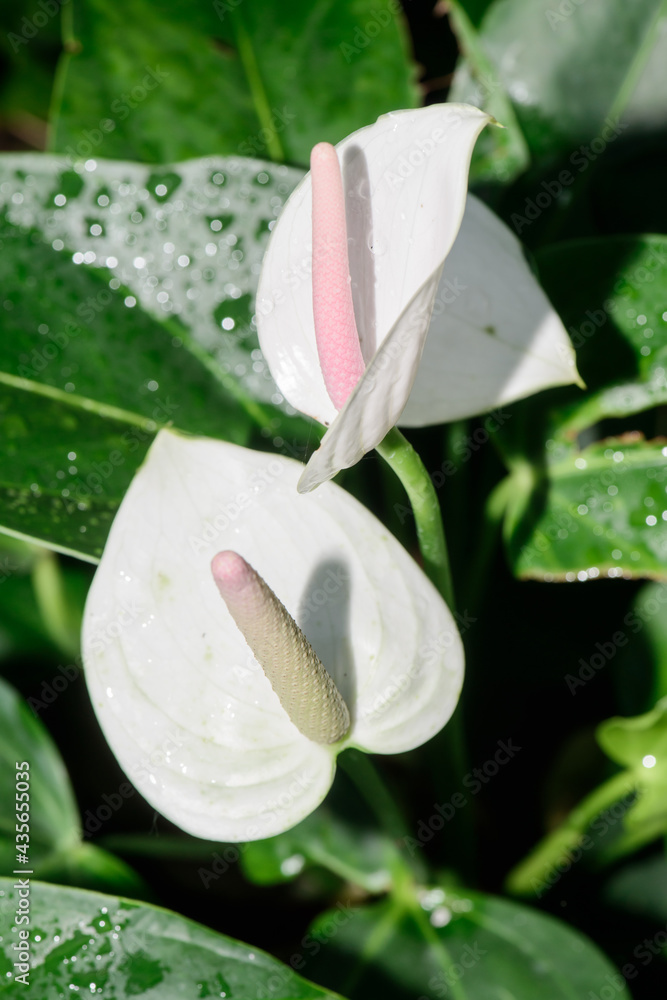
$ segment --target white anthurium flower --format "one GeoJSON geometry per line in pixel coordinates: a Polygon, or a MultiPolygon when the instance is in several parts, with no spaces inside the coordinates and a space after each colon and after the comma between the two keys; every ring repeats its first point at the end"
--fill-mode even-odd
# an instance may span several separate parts
{"type": "Polygon", "coordinates": [[[310,171],[292,194],[274,228],[264,260],[257,293],[257,325],[261,348],[277,385],[290,404],[329,427],[298,488],[307,491],[357,461],[380,442],[395,423],[422,426],[474,415],[545,388],[578,380],[572,346],[563,325],[525,263],[519,242],[502,222],[466,190],[472,148],[482,128],[494,119],[470,105],[446,104],[386,115],[332,147],[323,143],[314,148],[310,171]]]}
{"type": "Polygon", "coordinates": [[[399,422],[401,426],[425,426],[478,415],[550,387],[574,383],[585,387],[577,371],[575,352],[561,320],[529,268],[521,244],[508,227],[480,200],[469,193],[461,228],[444,267],[426,344],[413,387],[399,422]]]}
{"type": "Polygon", "coordinates": [[[328,482],[314,496],[299,496],[295,487],[304,467],[294,460],[252,451],[223,442],[160,431],[119,509],[85,607],[82,654],[91,698],[105,736],[123,768],[146,799],[168,819],[195,836],[219,841],[243,841],[273,836],[299,822],[321,802],[332,783],[337,753],[349,746],[376,753],[402,753],[427,741],[449,720],[458,699],[463,675],[462,645],[451,613],[424,573],[376,518],[342,489],[328,482]]]}

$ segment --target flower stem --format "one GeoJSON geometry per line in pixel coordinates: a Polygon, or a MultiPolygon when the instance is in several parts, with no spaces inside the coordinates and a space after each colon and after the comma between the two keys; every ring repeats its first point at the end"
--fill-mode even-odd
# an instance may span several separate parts
{"type": "Polygon", "coordinates": [[[409,854],[406,845],[409,838],[409,831],[405,819],[371,759],[365,754],[351,747],[339,756],[338,763],[348,776],[377,819],[380,827],[392,843],[395,849],[392,870],[393,893],[407,883],[411,884],[415,878],[424,879],[425,870],[420,858],[409,854]]]}
{"type": "Polygon", "coordinates": [[[441,512],[435,488],[419,455],[397,428],[392,428],[376,449],[400,480],[409,498],[414,514],[418,541],[424,564],[424,570],[435,585],[450,608],[454,609],[454,597],[449,558],[445,538],[441,512]]]}
{"type": "MultiPolygon", "coordinates": [[[[417,535],[426,573],[437,588],[450,609],[454,612],[454,594],[449,559],[440,507],[434,485],[419,455],[397,428],[393,428],[376,449],[398,477],[408,496],[414,513],[417,535]]],[[[466,744],[463,728],[462,709],[460,703],[444,730],[434,741],[432,752],[436,754],[436,769],[441,787],[449,791],[463,787],[463,779],[468,770],[466,744]]],[[[461,810],[450,826],[451,843],[456,844],[454,851],[460,866],[468,878],[473,879],[475,840],[471,818],[467,810],[461,810]]]]}
{"type": "Polygon", "coordinates": [[[537,892],[539,896],[550,885],[549,878],[554,871],[560,874],[558,865],[570,866],[573,862],[572,852],[579,846],[586,831],[601,812],[617,802],[624,796],[636,790],[638,782],[630,769],[616,775],[594,790],[575,807],[561,826],[545,837],[525,859],[510,872],[506,881],[508,891],[518,894],[537,892]]]}
{"type": "Polygon", "coordinates": [[[339,757],[339,764],[355,785],[375,815],[383,829],[392,840],[403,840],[407,835],[407,828],[403,817],[392,796],[379,775],[377,770],[367,755],[355,749],[351,748],[339,757]]]}

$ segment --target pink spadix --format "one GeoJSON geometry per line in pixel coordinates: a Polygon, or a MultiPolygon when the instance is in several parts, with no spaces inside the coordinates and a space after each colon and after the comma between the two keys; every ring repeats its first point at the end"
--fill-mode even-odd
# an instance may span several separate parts
{"type": "Polygon", "coordinates": [[[269,680],[284,709],[298,730],[313,741],[323,744],[335,743],[342,739],[350,728],[349,712],[341,695],[304,634],[284,606],[258,573],[238,553],[223,550],[212,559],[211,568],[216,585],[233,619],[269,680]]]}
{"type": "Polygon", "coordinates": [[[340,168],[334,147],[323,141],[314,147],[311,154],[313,264],[312,271],[313,309],[316,343],[322,374],[328,394],[338,410],[342,408],[365,370],[354,313],[349,268],[345,202],[340,168]]]}

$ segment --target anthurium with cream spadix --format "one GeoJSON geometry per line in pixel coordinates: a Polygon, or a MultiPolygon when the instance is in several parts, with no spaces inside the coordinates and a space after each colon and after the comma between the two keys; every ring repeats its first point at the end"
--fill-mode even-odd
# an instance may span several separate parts
{"type": "Polygon", "coordinates": [[[363,506],[331,482],[311,496],[300,496],[295,488],[304,466],[290,459],[252,451],[226,443],[161,431],[119,509],[86,604],[82,653],[92,702],[108,742],[130,779],[156,809],[190,834],[213,840],[239,841],[269,837],[298,823],[322,801],[332,783],[337,753],[350,745],[374,753],[400,753],[424,743],[443,727],[456,705],[462,680],[463,654],[456,624],[434,587],[404,549],[363,506]],[[310,669],[313,656],[323,672],[314,678],[310,669]],[[323,706],[310,713],[308,702],[323,706]]]}
{"type": "MultiPolygon", "coordinates": [[[[335,350],[345,352],[346,333],[322,349],[330,324],[321,324],[320,288],[340,288],[340,225],[335,222],[333,172],[320,154],[312,161],[311,171],[294,191],[273,230],[260,276],[256,310],[260,345],[279,388],[292,405],[329,427],[299,486],[310,490],[375,447],[396,422],[423,426],[479,413],[549,386],[577,380],[572,348],[565,330],[526,264],[519,244],[504,224],[467,192],[468,163],[479,131],[493,119],[468,105],[449,104],[393,113],[344,139],[334,150],[342,175],[350,290],[362,365],[349,349],[341,367],[348,376],[340,391],[330,357],[335,350]],[[420,365],[433,315],[430,356],[420,365]]],[[[349,309],[340,304],[341,331],[350,331],[349,309]]]]}

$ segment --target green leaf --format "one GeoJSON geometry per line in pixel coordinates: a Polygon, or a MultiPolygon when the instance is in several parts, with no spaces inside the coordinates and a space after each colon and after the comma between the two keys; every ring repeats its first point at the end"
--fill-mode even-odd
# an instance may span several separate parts
{"type": "Polygon", "coordinates": [[[284,438],[291,425],[270,402],[282,400],[259,354],[252,313],[258,272],[271,223],[302,172],[250,161],[204,160],[156,171],[142,165],[96,162],[78,172],[56,157],[29,154],[0,157],[0,208],[4,210],[0,270],[7,292],[0,308],[4,329],[0,344],[0,382],[5,386],[0,407],[5,455],[0,483],[3,503],[2,530],[93,560],[99,557],[114,513],[159,426],[172,424],[191,432],[246,444],[253,422],[269,434],[282,421],[284,438]]]}
{"type": "Polygon", "coordinates": [[[113,891],[126,895],[147,899],[151,899],[154,895],[145,881],[127,864],[121,859],[92,843],[81,842],[63,852],[51,854],[40,864],[38,872],[40,879],[61,885],[69,885],[99,891],[113,891]]]}
{"type": "Polygon", "coordinates": [[[634,428],[654,426],[651,413],[640,419],[634,416],[667,402],[667,267],[667,239],[655,235],[586,240],[557,245],[537,255],[541,278],[577,349],[577,365],[588,387],[585,392],[571,387],[544,393],[516,405],[497,438],[513,474],[506,487],[511,499],[505,523],[505,539],[512,569],[519,576],[540,579],[584,579],[606,574],[665,579],[667,575],[667,524],[662,517],[665,508],[665,440],[644,441],[634,428]],[[583,447],[601,430],[594,426],[609,418],[624,419],[630,433],[583,447]]]}
{"type": "Polygon", "coordinates": [[[0,530],[24,539],[42,540],[53,549],[94,562],[100,557],[115,513],[128,486],[155,435],[153,431],[92,412],[79,401],[66,403],[37,394],[38,383],[31,383],[28,389],[3,393],[0,399],[0,433],[4,451],[0,481],[0,530]]]}
{"type": "Polygon", "coordinates": [[[565,391],[558,398],[558,411],[545,411],[546,396],[536,401],[529,419],[533,422],[539,410],[546,414],[540,422],[547,437],[552,435],[572,440],[577,433],[605,417],[624,417],[667,402],[667,237],[641,235],[575,241],[554,245],[537,254],[537,261],[541,280],[569,332],[577,353],[577,366],[589,389],[587,393],[565,391]]]}
{"type": "MultiPolygon", "coordinates": [[[[304,980],[290,968],[260,950],[252,948],[169,911],[113,896],[33,882],[30,888],[30,996],[55,996],[72,991],[88,996],[100,989],[108,996],[121,1000],[139,995],[164,1000],[224,996],[251,999],[265,997],[268,982],[273,1000],[315,1000],[332,996],[328,992],[304,980]]],[[[9,1000],[27,995],[23,984],[5,978],[15,968],[14,935],[4,937],[0,957],[1,995],[9,1000]]],[[[0,879],[1,909],[10,921],[19,901],[11,879],[0,879]]]]}
{"type": "Polygon", "coordinates": [[[508,554],[514,573],[520,577],[550,581],[595,579],[602,576],[647,577],[667,580],[667,519],[662,516],[667,510],[667,447],[664,439],[657,442],[608,439],[574,453],[568,453],[549,464],[543,477],[514,473],[515,501],[521,511],[507,514],[504,531],[508,554]]]}
{"type": "Polygon", "coordinates": [[[536,1000],[571,1000],[596,995],[613,980],[618,1000],[631,1000],[622,978],[589,940],[558,920],[526,907],[491,896],[436,888],[422,891],[419,902],[390,900],[355,910],[344,907],[320,916],[311,928],[310,939],[319,944],[318,977],[335,988],[353,990],[356,996],[376,995],[379,982],[384,1000],[402,1000],[407,996],[450,996],[458,1000],[536,1000]]]}
{"type": "Polygon", "coordinates": [[[150,896],[151,892],[144,880],[122,860],[95,845],[82,841],[78,808],[63,761],[47,730],[15,690],[0,678],[0,863],[4,872],[19,870],[37,871],[41,879],[102,890],[110,889],[143,897],[150,896]],[[26,790],[23,777],[17,778],[17,771],[29,773],[26,790]],[[30,797],[17,803],[16,796],[24,793],[30,797]],[[28,816],[28,820],[15,818],[17,813],[28,816]],[[18,844],[27,846],[26,852],[17,850],[18,844]],[[27,769],[16,768],[23,763],[30,765],[27,769]],[[28,802],[28,809],[23,813],[24,802],[28,802]],[[27,833],[28,840],[17,838],[27,833]],[[27,831],[21,827],[25,823],[29,827],[27,831]],[[26,863],[19,859],[27,856],[26,863]]]}
{"type": "MultiPolygon", "coordinates": [[[[646,781],[650,780],[667,785],[667,698],[662,698],[650,712],[630,718],[615,717],[604,722],[597,728],[597,739],[605,753],[616,763],[637,772],[646,781]]],[[[662,806],[667,810],[667,804],[662,806]]]]}
{"type": "Polygon", "coordinates": [[[614,682],[616,707],[620,714],[629,716],[636,715],[651,708],[662,698],[667,696],[667,584],[652,582],[646,584],[637,592],[623,621],[624,630],[632,641],[618,649],[611,666],[614,682]]]}
{"type": "Polygon", "coordinates": [[[635,860],[610,874],[606,881],[604,892],[604,902],[625,912],[652,920],[663,926],[667,923],[667,861],[663,853],[635,860]]]}
{"type": "Polygon", "coordinates": [[[29,796],[29,847],[27,852],[30,862],[25,868],[38,868],[42,860],[55,851],[66,851],[78,842],[80,827],[77,806],[65,767],[57,749],[43,725],[32,713],[18,693],[0,678],[0,861],[5,872],[22,867],[17,861],[15,825],[24,821],[16,820],[16,795],[27,791],[29,796]],[[29,788],[17,787],[17,766],[25,762],[29,764],[29,788]]]}
{"type": "Polygon", "coordinates": [[[651,661],[654,697],[650,700],[655,702],[667,696],[667,616],[664,611],[667,606],[667,588],[664,584],[652,583],[642,588],[633,605],[633,610],[644,626],[644,642],[648,648],[651,661]]]}
{"type": "Polygon", "coordinates": [[[259,269],[272,223],[303,172],[250,160],[206,159],[155,169],[136,164],[92,160],[75,170],[62,158],[38,154],[10,154],[0,157],[0,207],[5,209],[2,264],[10,292],[3,304],[4,322],[20,342],[4,348],[2,367],[21,377],[37,380],[158,422],[169,422],[194,433],[218,434],[242,442],[248,415],[261,425],[272,415],[251,406],[254,399],[269,401],[276,389],[264,365],[254,365],[257,342],[252,316],[259,269]]]}
{"type": "MultiPolygon", "coordinates": [[[[664,107],[656,100],[667,84],[664,32],[666,6],[663,0],[606,0],[605,4],[588,3],[560,5],[550,0],[499,0],[491,5],[479,28],[479,42],[493,69],[493,86],[487,90],[482,106],[494,98],[497,86],[510,95],[517,118],[531,152],[538,157],[571,154],[570,162],[576,171],[584,170],[593,160],[579,147],[599,135],[604,137],[607,118],[612,120],[612,129],[621,117],[622,135],[664,126],[664,107]]],[[[458,70],[451,99],[468,100],[475,94],[477,62],[472,59],[458,70]]]]}
{"type": "Polygon", "coordinates": [[[637,800],[623,817],[625,836],[612,845],[610,853],[614,858],[637,849],[667,832],[667,698],[662,698],[650,712],[630,718],[615,717],[604,722],[598,728],[596,734],[600,746],[611,759],[628,770],[637,784],[637,800]]]}
{"type": "Polygon", "coordinates": [[[161,163],[203,155],[232,154],[267,156],[274,160],[307,164],[311,147],[320,140],[336,142],[386,111],[416,106],[418,97],[402,18],[390,7],[377,7],[373,0],[325,0],[314,9],[310,0],[295,0],[288,5],[274,0],[258,0],[250,5],[229,0],[200,3],[179,0],[166,6],[143,0],[120,0],[111,6],[103,0],[82,0],[74,10],[74,24],[68,31],[68,51],[60,68],[59,100],[51,149],[84,159],[91,155],[161,163]]]}
{"type": "Polygon", "coordinates": [[[528,168],[530,161],[530,152],[517,120],[509,95],[497,78],[494,68],[483,47],[477,30],[459,0],[449,0],[449,15],[464,59],[457,69],[450,95],[452,101],[460,100],[483,108],[502,125],[504,129],[485,129],[475,144],[471,161],[470,184],[488,182],[508,184],[528,168]]]}
{"type": "Polygon", "coordinates": [[[291,830],[271,838],[246,844],[241,855],[241,862],[245,875],[253,882],[260,885],[271,885],[286,881],[297,875],[309,865],[320,865],[341,878],[361,886],[369,892],[378,893],[391,888],[392,870],[396,862],[397,850],[387,837],[374,830],[354,827],[339,817],[327,806],[320,806],[317,810],[291,830]]]}
{"type": "MultiPolygon", "coordinates": [[[[509,459],[527,454],[541,462],[556,443],[574,448],[578,434],[605,418],[624,418],[667,402],[667,237],[644,235],[572,241],[550,246],[536,255],[541,282],[569,333],[577,353],[577,366],[588,390],[572,386],[543,393],[515,405],[498,438],[502,450],[509,459]]],[[[635,430],[636,424],[628,424],[628,430],[635,430]]]]}
{"type": "Polygon", "coordinates": [[[614,717],[598,726],[596,734],[600,746],[613,761],[624,769],[596,788],[580,801],[559,827],[547,835],[508,875],[507,884],[510,891],[522,894],[536,892],[540,895],[559,880],[560,876],[600,841],[596,861],[607,864],[644,846],[667,832],[667,698],[663,698],[649,713],[629,718],[614,717]]]}

